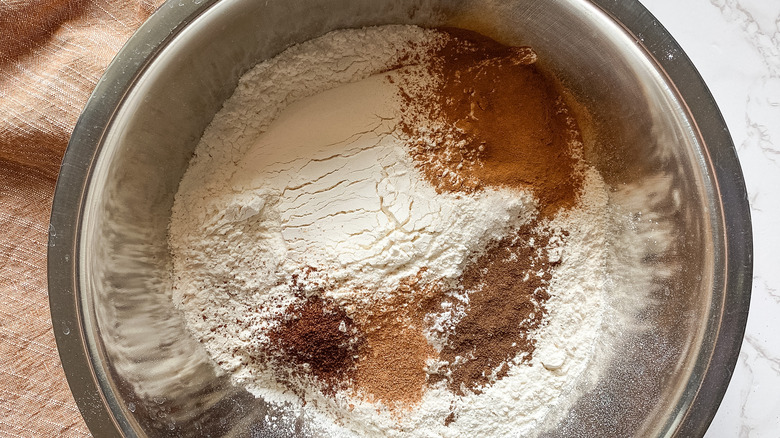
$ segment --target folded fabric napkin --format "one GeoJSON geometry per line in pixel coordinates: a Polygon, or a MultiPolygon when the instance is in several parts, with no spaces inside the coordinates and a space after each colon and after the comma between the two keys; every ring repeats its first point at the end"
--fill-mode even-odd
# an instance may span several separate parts
{"type": "Polygon", "coordinates": [[[67,386],[54,341],[47,294],[46,270],[47,232],[51,203],[60,162],[78,115],[105,68],[124,43],[158,5],[158,0],[0,0],[0,436],[85,436],[89,434],[67,386]]]}

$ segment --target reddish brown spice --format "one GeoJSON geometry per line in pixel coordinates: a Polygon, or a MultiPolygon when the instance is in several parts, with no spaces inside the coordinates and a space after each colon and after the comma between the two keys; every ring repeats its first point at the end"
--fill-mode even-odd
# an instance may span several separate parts
{"type": "Polygon", "coordinates": [[[473,191],[486,186],[530,189],[538,199],[542,216],[550,217],[563,208],[572,207],[576,202],[582,183],[580,168],[581,140],[578,127],[554,82],[541,72],[535,64],[537,56],[531,48],[505,46],[474,32],[458,29],[445,29],[448,40],[441,48],[434,51],[423,66],[434,79],[432,86],[419,86],[421,75],[413,69],[408,70],[403,80],[408,86],[402,96],[404,118],[402,127],[411,138],[418,139],[412,146],[412,155],[423,174],[440,192],[473,191]]]}

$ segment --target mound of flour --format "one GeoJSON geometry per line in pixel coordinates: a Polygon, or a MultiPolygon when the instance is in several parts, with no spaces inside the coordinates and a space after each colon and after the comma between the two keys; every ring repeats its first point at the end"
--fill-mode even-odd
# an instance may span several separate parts
{"type": "Polygon", "coordinates": [[[189,330],[200,340],[219,367],[256,395],[302,412],[320,433],[335,436],[526,436],[564,414],[577,395],[574,390],[588,370],[605,321],[607,190],[597,171],[587,171],[581,205],[557,215],[549,225],[570,232],[551,283],[548,321],[537,334],[536,354],[530,364],[512,366],[507,376],[481,392],[458,397],[441,384],[427,389],[420,404],[400,417],[384,407],[357,399],[344,392],[330,398],[315,390],[294,394],[264,366],[253,362],[252,353],[278,316],[296,299],[288,285],[305,271],[302,287],[314,290],[328,283],[327,296],[346,305],[362,300],[381,300],[400,280],[422,272],[432,279],[458,277],[473,255],[508,232],[535,219],[537,206],[532,195],[515,190],[491,189],[472,194],[439,193],[419,174],[403,144],[408,140],[398,129],[400,107],[392,69],[422,50],[442,43],[438,32],[404,25],[374,28],[338,31],[293,47],[249,71],[204,134],[176,195],[170,226],[170,245],[173,256],[174,301],[184,314],[189,330]],[[460,414],[452,422],[443,422],[455,406],[460,414]]]}

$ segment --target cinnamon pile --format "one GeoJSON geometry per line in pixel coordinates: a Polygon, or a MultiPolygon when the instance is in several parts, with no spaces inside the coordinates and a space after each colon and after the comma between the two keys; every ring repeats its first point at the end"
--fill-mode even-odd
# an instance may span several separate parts
{"type": "Polygon", "coordinates": [[[531,48],[506,46],[474,32],[452,28],[441,30],[448,36],[446,44],[432,54],[423,75],[433,77],[431,86],[419,86],[426,81],[411,69],[401,78],[408,86],[401,93],[403,108],[402,130],[414,141],[411,152],[419,168],[431,184],[440,191],[469,193],[487,186],[529,189],[536,195],[542,216],[550,217],[563,208],[569,208],[575,204],[582,185],[579,155],[573,148],[581,144],[580,132],[554,82],[544,75],[535,64],[537,57],[531,48]]]}

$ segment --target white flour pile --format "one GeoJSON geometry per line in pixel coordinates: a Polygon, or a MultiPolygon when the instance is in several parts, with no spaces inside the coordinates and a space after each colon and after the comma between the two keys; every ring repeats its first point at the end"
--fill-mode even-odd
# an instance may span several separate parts
{"type": "MultiPolygon", "coordinates": [[[[318,436],[528,436],[555,422],[577,398],[576,388],[598,367],[591,361],[605,323],[606,237],[610,224],[606,187],[597,172],[583,167],[582,188],[577,204],[540,220],[539,201],[532,191],[488,186],[468,193],[440,190],[425,177],[409,148],[410,133],[401,126],[408,107],[398,89],[408,71],[419,73],[414,58],[443,46],[447,37],[439,31],[403,26],[385,27],[338,31],[293,47],[249,71],[204,134],[176,197],[170,227],[170,245],[174,262],[174,301],[184,314],[188,327],[223,371],[258,396],[301,413],[318,436]],[[556,230],[546,247],[540,247],[550,274],[545,293],[527,319],[539,322],[528,331],[533,351],[520,351],[506,362],[506,369],[460,391],[447,382],[461,358],[451,363],[430,357],[424,360],[428,380],[418,401],[400,406],[340,384],[326,391],[309,377],[279,377],[278,366],[265,363],[257,352],[270,345],[285,323],[285,312],[312,295],[342,309],[353,320],[369,304],[391,300],[411,277],[423,285],[450,287],[436,313],[427,316],[425,331],[433,355],[443,353],[449,338],[440,332],[456,326],[469,312],[470,297],[457,283],[490,246],[523,227],[556,230]]],[[[342,321],[340,331],[352,333],[353,329],[342,321]]]]}

